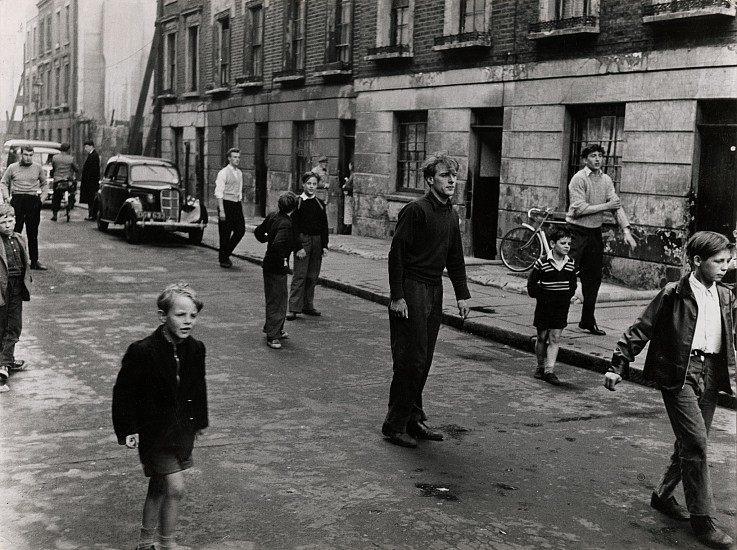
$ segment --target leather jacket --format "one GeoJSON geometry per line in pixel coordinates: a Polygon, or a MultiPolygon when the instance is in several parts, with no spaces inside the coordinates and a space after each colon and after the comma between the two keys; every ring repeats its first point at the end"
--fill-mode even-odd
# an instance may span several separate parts
{"type": "MultiPolygon", "coordinates": [[[[646,358],[643,373],[644,378],[654,381],[659,388],[671,391],[678,391],[684,387],[691,354],[691,349],[698,310],[697,303],[686,275],[678,282],[667,284],[653,300],[633,325],[627,329],[619,340],[612,358],[612,371],[627,378],[629,365],[649,341],[650,345],[646,358]]],[[[733,335],[734,296],[726,286],[717,283],[722,322],[722,347],[718,355],[716,379],[718,390],[732,394],[728,371],[735,368],[735,353],[733,335]]]]}

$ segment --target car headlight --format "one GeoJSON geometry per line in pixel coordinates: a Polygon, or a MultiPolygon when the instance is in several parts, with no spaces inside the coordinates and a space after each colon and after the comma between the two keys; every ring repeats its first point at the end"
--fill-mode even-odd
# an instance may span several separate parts
{"type": "Polygon", "coordinates": [[[146,201],[150,204],[156,203],[155,202],[156,198],[154,194],[152,193],[150,193],[146,195],[146,201]]]}

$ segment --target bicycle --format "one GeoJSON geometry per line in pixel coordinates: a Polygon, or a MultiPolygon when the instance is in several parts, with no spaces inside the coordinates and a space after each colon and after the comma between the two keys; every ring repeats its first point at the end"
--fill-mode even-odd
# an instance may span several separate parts
{"type": "Polygon", "coordinates": [[[503,264],[513,272],[523,272],[531,269],[538,258],[550,252],[550,247],[543,227],[544,223],[561,223],[547,221],[554,213],[552,208],[541,209],[532,207],[527,213],[528,219],[535,223],[536,219],[540,221],[535,226],[524,222],[519,226],[512,229],[505,234],[500,243],[500,254],[503,264]]]}
{"type": "Polygon", "coordinates": [[[72,177],[68,177],[67,179],[59,181],[56,184],[58,190],[63,190],[64,192],[62,199],[65,205],[65,209],[66,221],[69,222],[71,212],[74,208],[76,201],[76,189],[77,185],[76,180],[72,177]]]}

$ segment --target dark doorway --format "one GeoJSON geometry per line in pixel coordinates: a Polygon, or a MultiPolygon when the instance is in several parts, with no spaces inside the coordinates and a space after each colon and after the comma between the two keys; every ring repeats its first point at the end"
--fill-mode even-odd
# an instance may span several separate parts
{"type": "Polygon", "coordinates": [[[201,127],[196,127],[196,152],[195,167],[197,187],[196,192],[196,196],[204,203],[208,202],[205,200],[208,195],[205,182],[205,128],[201,127]]]}
{"type": "Polygon", "coordinates": [[[268,151],[268,123],[257,123],[256,126],[254,167],[255,171],[255,193],[256,213],[262,217],[266,217],[267,201],[267,177],[268,169],[267,165],[268,151]]]}
{"type": "MultiPolygon", "coordinates": [[[[343,184],[350,175],[351,171],[348,164],[354,164],[355,134],[356,124],[355,120],[341,120],[341,135],[339,167],[339,187],[343,184]]],[[[345,218],[346,200],[353,200],[352,197],[346,197],[340,188],[337,193],[341,196],[338,229],[339,233],[346,233],[348,229],[345,218]]]]}
{"type": "MultiPolygon", "coordinates": [[[[732,233],[737,222],[737,101],[710,101],[700,103],[700,122],[698,126],[700,141],[700,158],[698,174],[698,184],[694,194],[695,198],[693,227],[694,231],[709,230],[728,236],[732,240],[732,233]]],[[[735,282],[735,272],[730,272],[724,282],[735,282]]]]}
{"type": "Polygon", "coordinates": [[[503,110],[498,109],[474,111],[475,122],[472,126],[473,134],[472,138],[476,145],[469,170],[471,179],[468,191],[467,214],[471,219],[472,247],[474,257],[486,259],[495,259],[497,254],[496,244],[499,203],[503,110]]]}

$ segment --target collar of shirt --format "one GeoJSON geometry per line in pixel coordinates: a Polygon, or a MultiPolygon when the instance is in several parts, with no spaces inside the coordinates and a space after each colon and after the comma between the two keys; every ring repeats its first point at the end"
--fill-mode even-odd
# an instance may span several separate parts
{"type": "Polygon", "coordinates": [[[716,289],[716,284],[712,283],[712,285],[708,288],[695,277],[694,273],[691,273],[689,277],[689,283],[694,294],[698,293],[700,297],[709,297],[718,299],[718,295],[716,289]]]}
{"type": "Polygon", "coordinates": [[[552,251],[547,253],[547,259],[560,271],[567,263],[569,259],[569,255],[565,255],[560,261],[555,259],[552,251]]]}
{"type": "Polygon", "coordinates": [[[308,196],[303,192],[300,196],[301,199],[304,200],[309,200],[314,199],[316,198],[316,194],[311,195],[313,196],[308,196]]]}
{"type": "Polygon", "coordinates": [[[234,175],[238,175],[238,174],[240,171],[240,169],[236,167],[233,166],[229,163],[227,166],[231,171],[234,175]]]}
{"type": "Polygon", "coordinates": [[[449,210],[452,208],[452,202],[450,198],[444,203],[439,200],[431,190],[426,194],[425,198],[428,199],[435,210],[439,208],[445,208],[449,210]]]}
{"type": "Polygon", "coordinates": [[[586,176],[588,177],[592,174],[594,174],[596,176],[601,176],[603,172],[601,170],[597,171],[596,172],[592,170],[587,166],[585,166],[584,169],[586,176]]]}

